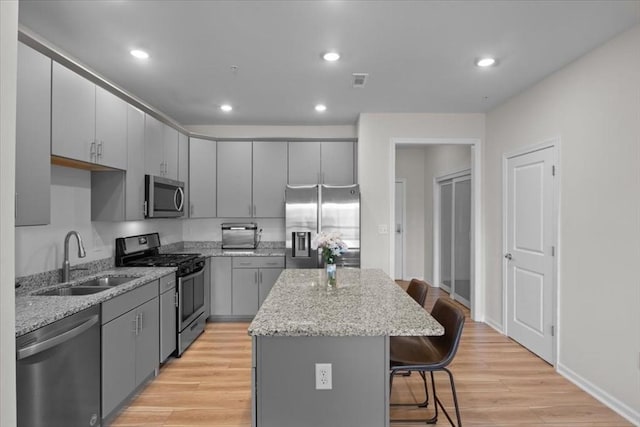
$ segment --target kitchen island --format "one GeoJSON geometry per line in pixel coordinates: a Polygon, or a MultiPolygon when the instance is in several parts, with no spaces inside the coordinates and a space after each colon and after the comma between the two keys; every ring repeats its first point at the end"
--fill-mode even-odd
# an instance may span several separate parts
{"type": "Polygon", "coordinates": [[[308,425],[316,427],[388,427],[388,410],[389,336],[443,335],[444,328],[410,297],[380,269],[338,269],[338,289],[327,290],[325,272],[315,269],[296,269],[283,272],[252,322],[248,331],[253,338],[253,427],[294,427],[308,425]],[[318,376],[316,364],[330,364],[328,375],[325,367],[318,376]]]}

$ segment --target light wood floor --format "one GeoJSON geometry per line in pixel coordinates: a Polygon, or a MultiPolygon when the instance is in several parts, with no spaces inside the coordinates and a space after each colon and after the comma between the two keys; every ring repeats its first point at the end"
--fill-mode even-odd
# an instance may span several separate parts
{"type": "MultiPolygon", "coordinates": [[[[513,341],[501,335],[485,324],[470,321],[467,310],[467,319],[459,350],[451,368],[455,378],[464,426],[506,427],[510,426],[579,427],[619,427],[632,425],[555,372],[552,367],[513,341]]],[[[250,383],[251,341],[246,332],[248,323],[209,323],[205,332],[180,359],[174,359],[163,367],[160,373],[113,423],[113,427],[192,426],[229,427],[250,427],[250,383]]],[[[407,378],[398,377],[394,381],[392,401],[422,401],[422,385],[417,374],[407,378]]],[[[426,418],[432,411],[431,404],[429,409],[393,408],[392,417],[426,418]]],[[[443,376],[437,380],[439,395],[448,408],[452,403],[447,379],[443,376]]],[[[430,310],[437,297],[446,293],[432,287],[425,307],[430,310]]],[[[441,414],[437,425],[448,425],[446,418],[441,414]]],[[[307,426],[281,426],[286,427],[314,427],[311,420],[307,426]]],[[[393,424],[411,427],[425,424],[393,424]]]]}

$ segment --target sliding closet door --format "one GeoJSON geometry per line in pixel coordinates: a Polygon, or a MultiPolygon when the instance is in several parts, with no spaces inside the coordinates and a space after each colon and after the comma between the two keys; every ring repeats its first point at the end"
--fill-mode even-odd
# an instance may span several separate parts
{"type": "Polygon", "coordinates": [[[454,273],[452,279],[453,283],[452,292],[454,293],[455,299],[468,307],[470,306],[470,256],[471,244],[470,237],[471,215],[471,181],[469,177],[463,178],[455,179],[453,183],[453,215],[454,219],[453,232],[453,263],[452,268],[454,273]]]}
{"type": "Polygon", "coordinates": [[[450,291],[452,275],[452,238],[453,216],[453,185],[451,181],[440,185],[440,273],[440,286],[446,290],[450,291]]]}

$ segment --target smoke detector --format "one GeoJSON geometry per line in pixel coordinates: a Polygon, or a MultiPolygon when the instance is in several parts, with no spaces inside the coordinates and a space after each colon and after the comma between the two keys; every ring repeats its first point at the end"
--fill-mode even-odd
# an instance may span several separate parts
{"type": "Polygon", "coordinates": [[[352,84],[354,88],[363,88],[365,85],[368,78],[368,73],[353,73],[352,76],[352,84]]]}

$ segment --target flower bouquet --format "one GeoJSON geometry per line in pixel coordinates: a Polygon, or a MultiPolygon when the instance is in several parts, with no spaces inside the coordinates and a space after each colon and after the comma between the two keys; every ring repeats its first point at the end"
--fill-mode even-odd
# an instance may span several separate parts
{"type": "Polygon", "coordinates": [[[317,249],[322,251],[322,257],[325,263],[327,272],[327,283],[330,288],[336,288],[336,258],[347,252],[348,248],[345,242],[341,238],[341,234],[338,232],[320,232],[315,238],[312,243],[317,249]]]}

